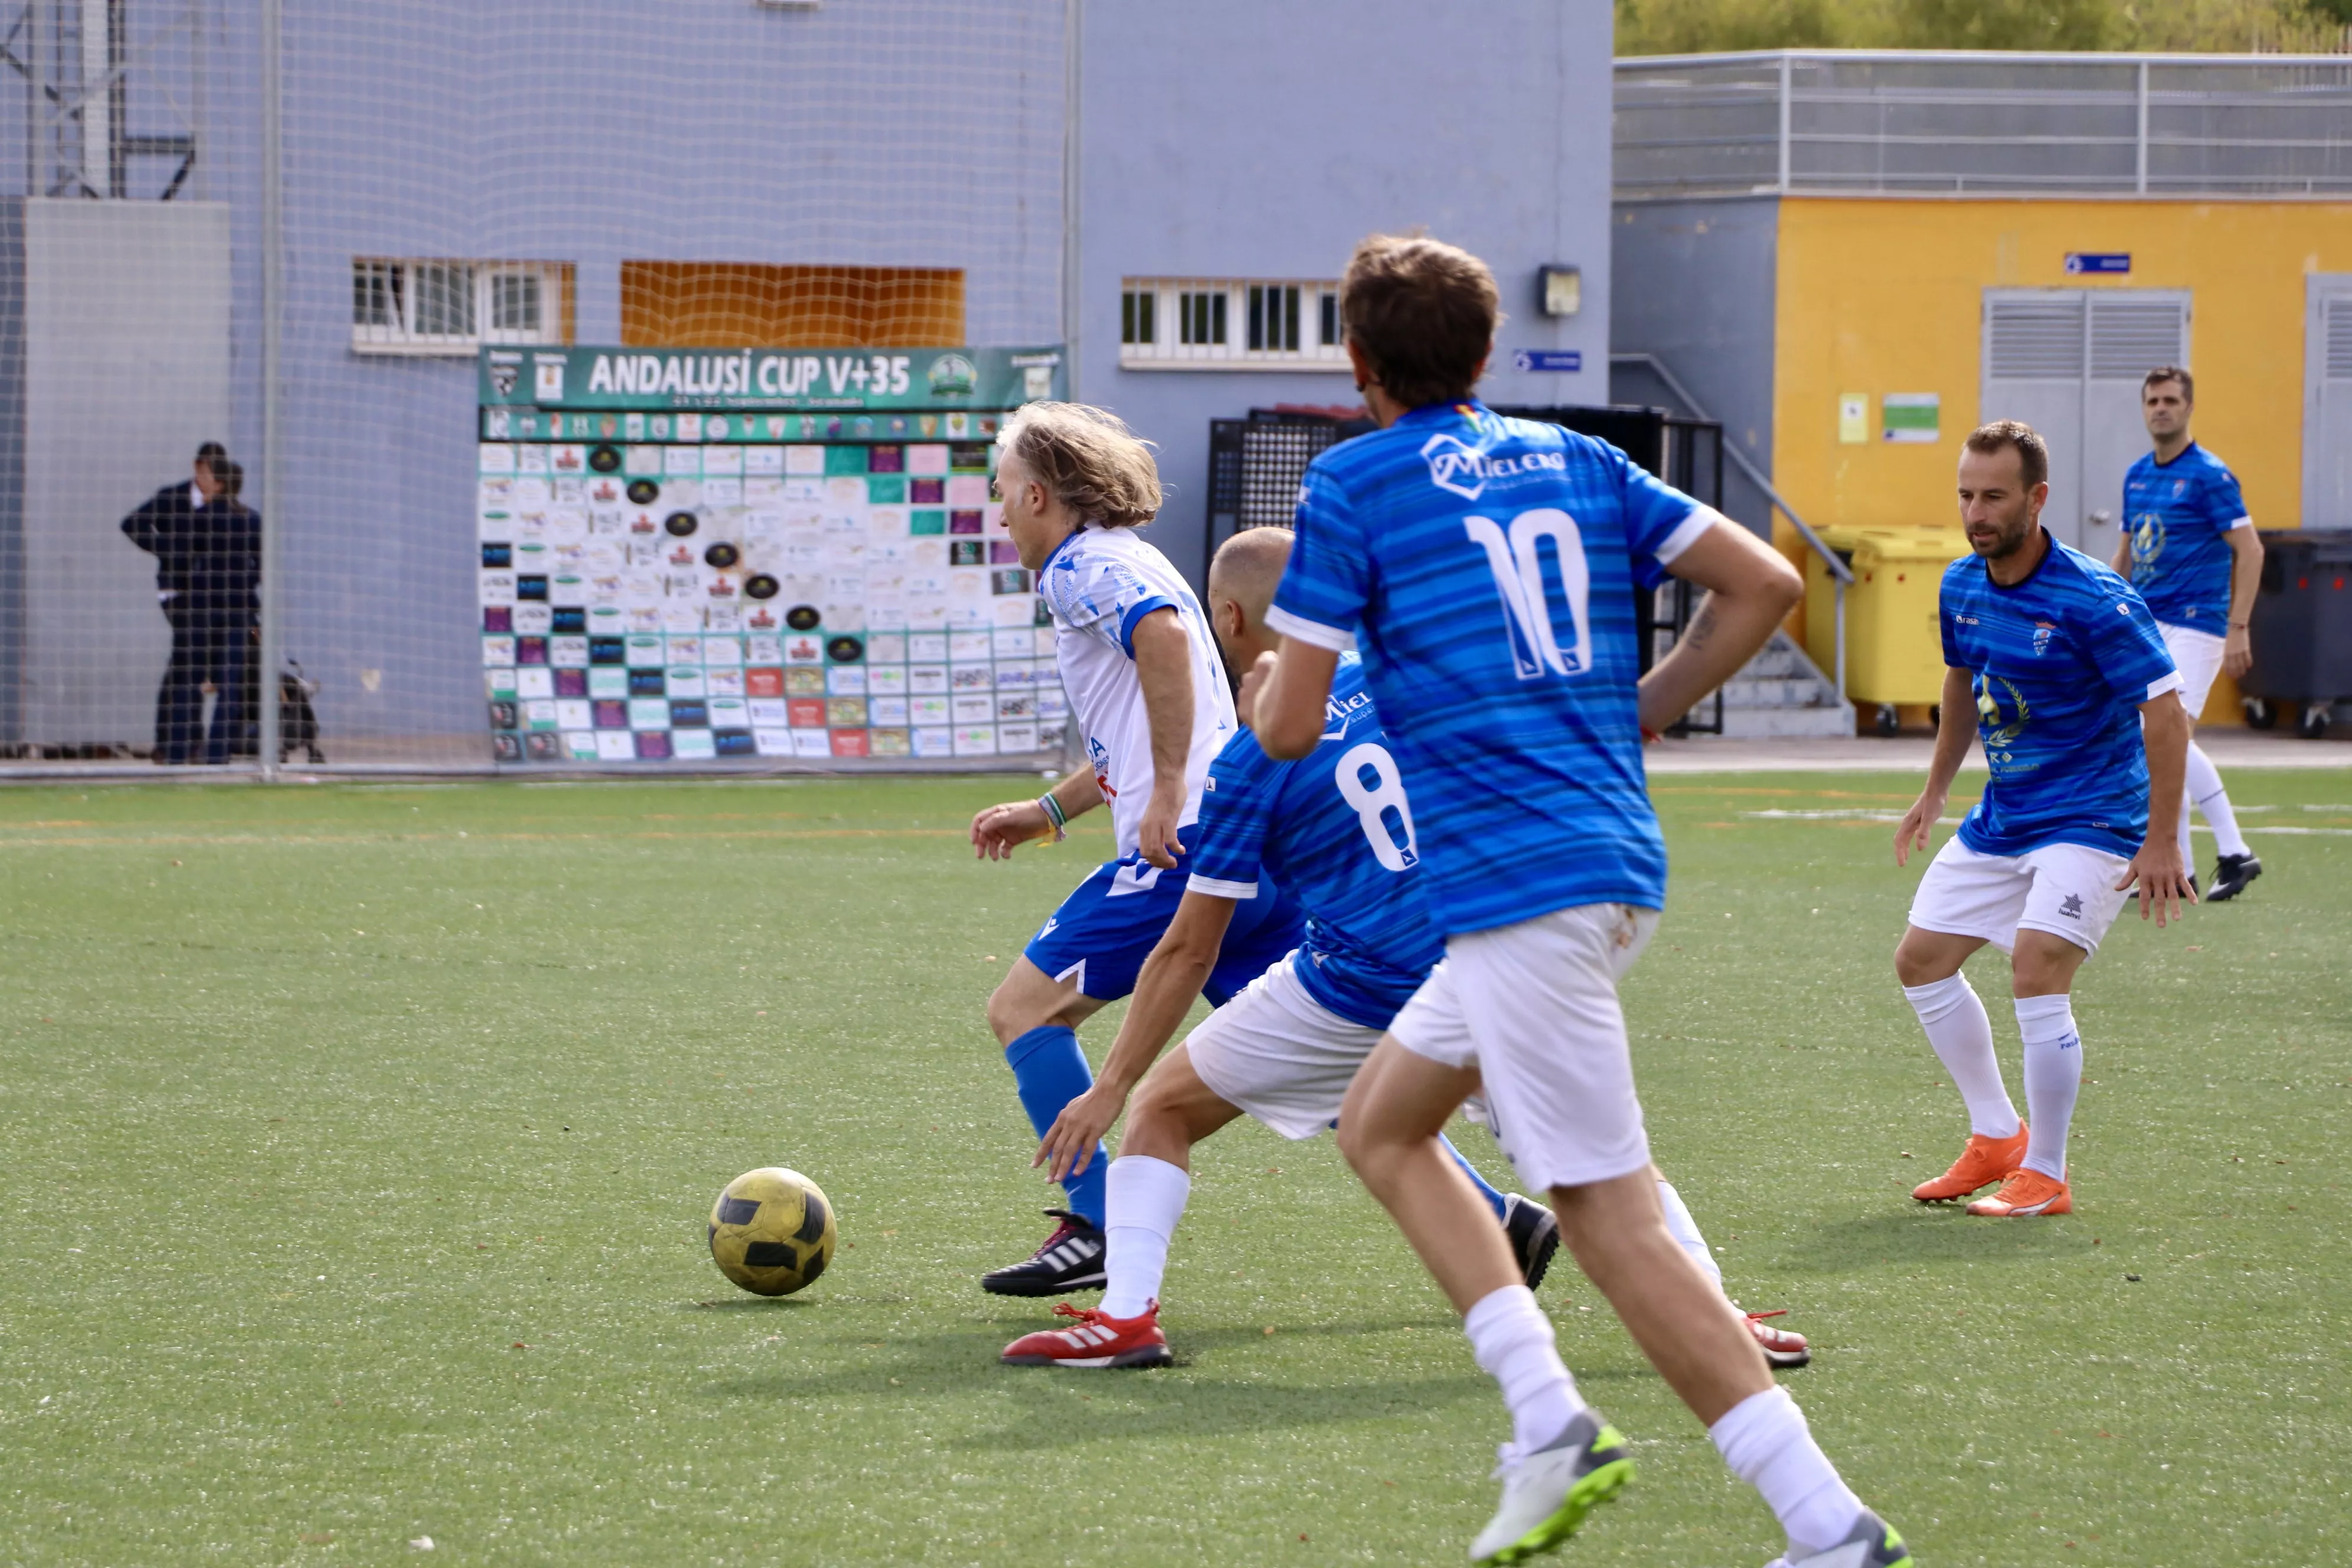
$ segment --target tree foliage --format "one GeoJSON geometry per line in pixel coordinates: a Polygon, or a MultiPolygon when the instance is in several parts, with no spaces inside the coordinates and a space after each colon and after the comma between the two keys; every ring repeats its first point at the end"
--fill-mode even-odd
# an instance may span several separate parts
{"type": "Polygon", "coordinates": [[[2038,50],[2125,50],[2344,52],[2352,35],[2352,0],[1616,0],[1617,51],[1621,56],[1805,47],[1868,47],[2038,50]]]}

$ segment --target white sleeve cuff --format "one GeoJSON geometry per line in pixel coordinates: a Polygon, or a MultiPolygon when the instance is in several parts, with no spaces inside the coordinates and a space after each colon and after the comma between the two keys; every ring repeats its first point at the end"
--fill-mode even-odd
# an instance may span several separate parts
{"type": "Polygon", "coordinates": [[[2153,700],[2167,693],[2179,690],[2184,688],[2184,679],[2177,669],[2150,683],[2144,700],[2153,700]]]}
{"type": "Polygon", "coordinates": [[[1258,885],[1255,881],[1245,883],[1222,880],[1195,874],[1189,878],[1185,885],[1188,892],[1197,891],[1210,896],[1236,900],[1253,900],[1257,896],[1258,885]]]}
{"type": "Polygon", "coordinates": [[[2253,526],[2251,515],[2239,517],[2226,526],[2223,531],[2232,531],[2243,528],[2250,528],[2253,526]]]}
{"type": "Polygon", "coordinates": [[[1667,537],[1653,553],[1661,566],[1668,566],[1716,524],[1719,514],[1702,505],[1694,507],[1693,510],[1667,537]]]}
{"type": "Polygon", "coordinates": [[[1268,607],[1264,622],[1267,628],[1279,634],[1337,653],[1354,652],[1358,644],[1352,632],[1307,620],[1276,605],[1268,607]]]}

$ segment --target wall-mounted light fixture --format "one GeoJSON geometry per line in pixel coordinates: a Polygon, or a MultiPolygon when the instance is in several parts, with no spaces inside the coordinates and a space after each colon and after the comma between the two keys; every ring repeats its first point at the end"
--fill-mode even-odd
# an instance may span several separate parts
{"type": "Polygon", "coordinates": [[[1541,268],[1538,276],[1538,296],[1542,314],[1555,318],[1573,317],[1580,312],[1581,290],[1580,269],[1576,266],[1557,265],[1541,268]]]}

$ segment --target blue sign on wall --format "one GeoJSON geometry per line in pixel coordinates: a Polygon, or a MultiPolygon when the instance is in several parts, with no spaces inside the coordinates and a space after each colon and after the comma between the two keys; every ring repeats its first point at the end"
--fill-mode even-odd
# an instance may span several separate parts
{"type": "Polygon", "coordinates": [[[1581,369],[1580,351],[1520,350],[1513,353],[1512,368],[1518,372],[1579,373],[1581,369]]]}
{"type": "Polygon", "coordinates": [[[2128,274],[2131,270],[2131,258],[2129,253],[2066,253],[2063,270],[2070,275],[2098,274],[2128,274]]]}

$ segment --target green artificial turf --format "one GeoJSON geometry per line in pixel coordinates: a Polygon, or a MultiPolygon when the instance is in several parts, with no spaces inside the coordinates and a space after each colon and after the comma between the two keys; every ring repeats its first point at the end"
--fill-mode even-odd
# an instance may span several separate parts
{"type": "MultiPolygon", "coordinates": [[[[1503,1412],[1438,1296],[1326,1142],[1297,1146],[1241,1124],[1204,1147],[1165,1292],[1177,1369],[1120,1375],[1003,1370],[996,1351],[1045,1317],[973,1286],[1044,1236],[1029,1135],[981,1008],[1022,942],[1108,842],[1092,822],[1066,846],[977,865],[960,836],[971,809],[1018,785],[964,780],[714,784],[23,789],[0,795],[0,1563],[112,1564],[418,1562],[509,1563],[1282,1563],[1457,1562],[1488,1511],[1503,1412]],[[726,1179],[764,1163],[809,1172],[837,1203],[843,1247],[819,1285],[781,1301],[739,1295],[708,1261],[702,1217],[726,1179]]],[[[2352,773],[2243,773],[2231,781],[2270,871],[2247,897],[2162,933],[2127,918],[2077,987],[2089,1074],[2074,1147],[2075,1216],[1993,1224],[1909,1203],[1965,1130],[1887,964],[1914,879],[1887,852],[1900,774],[1660,779],[1676,878],[1665,924],[1627,987],[1654,1142],[1749,1307],[1789,1307],[1819,1358],[1785,1380],[1854,1486],[1938,1564],[2307,1564],[2352,1559],[2352,1361],[2341,1148],[2352,1125],[2352,773]]],[[[1769,1519],[1564,1264],[1543,1292],[1585,1390],[1633,1440],[1641,1474],[1559,1562],[1756,1568],[1780,1547],[1769,1519]]],[[[1990,953],[1971,966],[2016,1081],[2005,976],[1990,953]]],[[[1494,1146],[1475,1131],[1463,1145],[1500,1181],[1494,1146]]]]}

